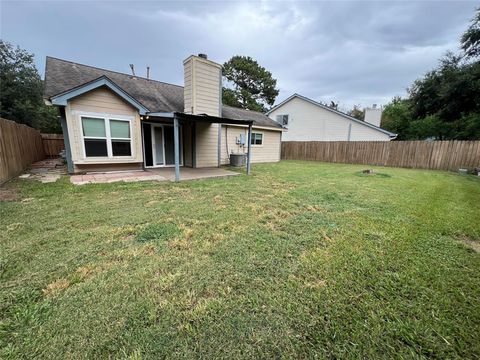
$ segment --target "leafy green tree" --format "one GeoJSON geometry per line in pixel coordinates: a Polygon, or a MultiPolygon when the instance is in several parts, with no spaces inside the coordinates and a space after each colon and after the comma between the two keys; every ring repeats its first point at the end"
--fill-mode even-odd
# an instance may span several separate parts
{"type": "Polygon", "coordinates": [[[43,132],[61,132],[61,128],[57,117],[58,113],[56,108],[48,107],[43,103],[43,84],[37,69],[34,64],[34,55],[22,49],[0,39],[0,117],[1,117],[31,126],[36,128],[43,132]]]}
{"type": "Polygon", "coordinates": [[[398,134],[397,140],[407,140],[411,138],[410,124],[413,119],[410,103],[409,99],[403,99],[397,96],[393,98],[391,102],[385,106],[382,114],[381,127],[394,133],[398,134]]]}
{"type": "Polygon", "coordinates": [[[463,35],[461,39],[461,47],[467,57],[476,57],[480,56],[480,8],[478,8],[470,26],[463,35]]]}
{"type": "Polygon", "coordinates": [[[272,74],[250,57],[248,56],[233,56],[231,59],[223,64],[223,75],[227,81],[228,86],[223,88],[223,103],[227,105],[258,111],[265,111],[274,104],[275,100],[279,93],[279,91],[276,87],[277,80],[273,78],[272,74]]]}
{"type": "Polygon", "coordinates": [[[414,120],[426,119],[433,116],[436,120],[430,123],[435,126],[434,136],[439,139],[472,139],[477,137],[476,132],[468,133],[478,127],[475,123],[479,119],[472,114],[480,114],[480,62],[464,62],[460,56],[448,53],[441,61],[439,66],[434,70],[426,74],[424,78],[417,80],[409,90],[412,113],[414,120]],[[438,122],[442,123],[440,127],[438,122]]]}
{"type": "Polygon", "coordinates": [[[354,105],[353,109],[349,110],[347,113],[348,115],[353,117],[359,120],[363,121],[365,116],[365,114],[364,110],[361,109],[361,105],[354,105]]]}

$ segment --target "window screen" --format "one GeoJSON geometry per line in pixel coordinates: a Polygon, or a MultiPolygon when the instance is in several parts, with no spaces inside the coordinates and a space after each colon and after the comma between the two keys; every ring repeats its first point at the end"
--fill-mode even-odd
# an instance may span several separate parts
{"type": "Polygon", "coordinates": [[[88,157],[108,157],[107,142],[105,128],[105,120],[100,118],[82,117],[82,126],[84,138],[85,156],[88,157]]]}
{"type": "Polygon", "coordinates": [[[111,138],[119,138],[130,139],[130,125],[128,121],[112,120],[110,120],[110,124],[111,138]]]}
{"type": "Polygon", "coordinates": [[[128,121],[114,120],[110,120],[110,134],[112,146],[112,156],[131,156],[131,149],[130,128],[130,124],[128,121]]]}
{"type": "Polygon", "coordinates": [[[105,120],[100,118],[94,118],[82,117],[82,121],[83,133],[84,137],[106,137],[105,128],[105,120]]]}

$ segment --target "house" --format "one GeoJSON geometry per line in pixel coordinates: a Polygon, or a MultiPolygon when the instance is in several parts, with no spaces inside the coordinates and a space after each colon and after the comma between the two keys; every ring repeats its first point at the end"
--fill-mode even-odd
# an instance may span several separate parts
{"type": "Polygon", "coordinates": [[[283,134],[282,141],[388,141],[394,139],[397,135],[379,127],[380,123],[380,118],[376,109],[371,109],[374,111],[367,111],[368,115],[366,121],[362,121],[303,96],[294,94],[282,102],[271,109],[267,114],[270,118],[289,130],[283,134]],[[371,118],[372,123],[368,122],[371,118]]]}
{"type": "Polygon", "coordinates": [[[133,75],[116,72],[50,57],[46,59],[44,98],[46,103],[58,107],[65,141],[69,173],[117,170],[127,170],[174,166],[178,180],[181,166],[197,168],[216,167],[228,163],[230,153],[248,153],[248,172],[251,162],[274,162],[280,160],[282,126],[261,113],[222,105],[222,66],[207,59],[206,55],[191,56],[184,61],[184,87],[133,75]]]}

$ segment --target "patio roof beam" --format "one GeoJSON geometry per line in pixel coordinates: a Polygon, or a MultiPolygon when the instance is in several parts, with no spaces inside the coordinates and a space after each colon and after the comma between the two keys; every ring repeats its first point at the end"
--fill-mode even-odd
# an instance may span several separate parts
{"type": "Polygon", "coordinates": [[[175,115],[173,119],[174,123],[174,147],[175,169],[175,181],[178,182],[180,181],[180,156],[179,135],[179,120],[177,116],[175,115]]]}
{"type": "Polygon", "coordinates": [[[211,116],[205,114],[195,115],[175,112],[175,116],[181,120],[185,120],[195,122],[217,123],[222,124],[227,124],[248,125],[252,125],[254,121],[250,120],[239,120],[227,118],[211,116]]]}

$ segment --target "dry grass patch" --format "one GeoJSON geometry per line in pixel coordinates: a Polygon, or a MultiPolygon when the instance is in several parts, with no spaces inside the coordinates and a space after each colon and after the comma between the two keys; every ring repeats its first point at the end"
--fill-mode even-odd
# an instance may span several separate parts
{"type": "Polygon", "coordinates": [[[44,296],[48,297],[52,297],[56,296],[64,290],[70,287],[71,284],[70,284],[69,280],[63,278],[57,280],[52,283],[48,284],[46,288],[42,289],[44,296]]]}
{"type": "Polygon", "coordinates": [[[463,244],[477,253],[480,253],[480,241],[478,240],[476,240],[467,236],[463,235],[464,236],[459,236],[458,235],[457,240],[462,242],[463,244]]]}

